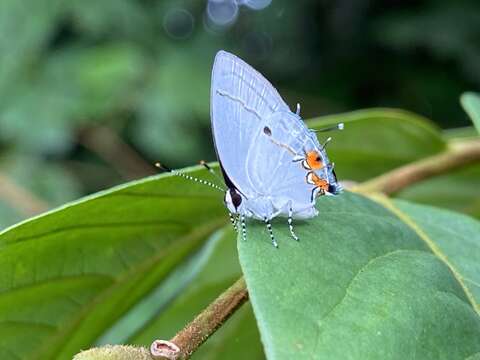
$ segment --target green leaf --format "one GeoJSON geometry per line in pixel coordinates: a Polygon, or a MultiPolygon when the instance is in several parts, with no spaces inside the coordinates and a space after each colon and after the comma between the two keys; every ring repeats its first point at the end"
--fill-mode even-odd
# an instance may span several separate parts
{"type": "Polygon", "coordinates": [[[480,95],[476,93],[468,92],[461,95],[460,101],[464,109],[468,114],[478,132],[480,133],[480,95]]]}
{"type": "MultiPolygon", "coordinates": [[[[30,358],[47,359],[69,359],[82,348],[87,348],[128,310],[158,286],[186,256],[198,249],[211,234],[228,221],[221,200],[222,195],[210,188],[187,182],[169,175],[160,175],[124,185],[83,199],[12,227],[0,233],[0,335],[2,339],[0,359],[30,358]]],[[[203,174],[198,169],[191,174],[197,176],[203,174]]]]}
{"type": "Polygon", "coordinates": [[[430,246],[435,254],[447,263],[455,274],[462,286],[467,288],[466,292],[471,298],[471,302],[477,303],[477,310],[480,306],[480,263],[478,260],[480,257],[480,222],[466,216],[448,211],[397,200],[395,204],[398,209],[397,214],[414,227],[418,234],[424,238],[427,242],[433,242],[430,246]],[[406,215],[401,215],[402,211],[406,215]]]}
{"type": "Polygon", "coordinates": [[[446,145],[438,128],[430,121],[418,115],[404,111],[392,109],[368,109],[348,113],[321,117],[308,122],[309,128],[318,129],[341,122],[345,123],[345,130],[332,133],[319,133],[319,140],[331,135],[333,139],[328,146],[329,157],[337,164],[336,169],[337,174],[341,180],[351,180],[362,181],[381,174],[394,168],[437,153],[445,149],[446,145]]]}
{"type": "Polygon", "coordinates": [[[400,203],[400,210],[387,200],[377,203],[358,195],[346,193],[336,197],[322,197],[317,202],[320,216],[304,222],[298,222],[294,225],[301,242],[291,240],[286,222],[274,221],[273,228],[280,249],[273,248],[264,225],[259,222],[250,222],[247,227],[248,241],[238,239],[239,255],[267,357],[271,359],[401,359],[410,358],[433,359],[464,359],[480,352],[480,332],[479,299],[473,283],[480,284],[480,273],[472,260],[480,257],[480,226],[478,222],[461,215],[400,203]],[[416,224],[416,212],[423,213],[416,224]]]}

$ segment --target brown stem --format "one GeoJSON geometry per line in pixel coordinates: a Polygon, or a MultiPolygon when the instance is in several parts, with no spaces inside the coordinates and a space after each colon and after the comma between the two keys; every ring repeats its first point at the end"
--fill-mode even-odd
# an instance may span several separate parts
{"type": "Polygon", "coordinates": [[[17,209],[23,214],[27,216],[32,216],[45,211],[49,208],[48,204],[27,190],[17,185],[8,178],[7,176],[0,174],[0,198],[2,198],[9,202],[13,208],[17,209]]]}
{"type": "Polygon", "coordinates": [[[480,140],[467,140],[469,141],[454,142],[449,145],[446,151],[441,153],[406,165],[393,170],[370,180],[352,188],[352,190],[363,192],[381,192],[387,194],[392,194],[404,189],[413,184],[435,176],[443,174],[451,170],[462,167],[476,162],[480,162],[480,140]]]}
{"type": "Polygon", "coordinates": [[[130,180],[149,175],[155,174],[156,172],[153,166],[149,164],[130,146],[122,140],[118,134],[108,127],[100,126],[87,128],[83,130],[79,137],[79,142],[86,148],[96,154],[114,168],[121,175],[125,178],[130,180]]]}
{"type": "Polygon", "coordinates": [[[189,324],[169,341],[159,340],[155,340],[151,346],[151,354],[156,359],[167,359],[171,360],[182,359],[188,359],[194,351],[214,333],[248,298],[248,294],[245,281],[243,277],[241,277],[212,303],[205,309],[189,324]]]}

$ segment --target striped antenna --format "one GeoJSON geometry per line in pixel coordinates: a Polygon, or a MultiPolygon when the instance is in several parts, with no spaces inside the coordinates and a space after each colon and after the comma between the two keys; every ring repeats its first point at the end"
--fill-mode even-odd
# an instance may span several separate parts
{"type": "Polygon", "coordinates": [[[315,132],[326,132],[338,130],[343,130],[344,128],[344,123],[342,122],[332,126],[331,126],[324,128],[316,130],[312,130],[315,132]]]}
{"type": "Polygon", "coordinates": [[[328,137],[322,145],[322,147],[321,145],[323,151],[325,148],[332,139],[331,137],[328,137]]]}
{"type": "Polygon", "coordinates": [[[301,107],[300,103],[297,103],[296,108],[296,115],[300,116],[301,107]]]}
{"type": "MultiPolygon", "coordinates": [[[[207,163],[203,160],[202,159],[199,163],[206,168],[209,173],[212,174],[215,179],[221,183],[223,183],[223,181],[207,163]]],[[[226,191],[226,190],[227,189],[223,190],[226,191]]]]}
{"type": "Polygon", "coordinates": [[[205,185],[225,193],[225,190],[221,187],[209,181],[193,177],[189,175],[177,170],[171,169],[164,165],[159,162],[158,162],[154,165],[158,168],[168,172],[172,174],[183,178],[189,180],[200,183],[200,184],[205,185]]]}

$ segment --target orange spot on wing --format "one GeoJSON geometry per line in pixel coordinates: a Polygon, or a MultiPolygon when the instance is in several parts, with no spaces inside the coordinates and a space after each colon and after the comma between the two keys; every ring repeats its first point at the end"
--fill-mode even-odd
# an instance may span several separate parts
{"type": "Polygon", "coordinates": [[[321,178],[313,172],[309,172],[307,175],[307,182],[310,184],[314,185],[324,191],[328,191],[329,185],[329,183],[325,180],[321,178]]]}
{"type": "Polygon", "coordinates": [[[320,154],[316,151],[310,151],[306,153],[306,160],[305,158],[306,163],[310,169],[314,170],[318,170],[324,167],[323,162],[320,154]]]}

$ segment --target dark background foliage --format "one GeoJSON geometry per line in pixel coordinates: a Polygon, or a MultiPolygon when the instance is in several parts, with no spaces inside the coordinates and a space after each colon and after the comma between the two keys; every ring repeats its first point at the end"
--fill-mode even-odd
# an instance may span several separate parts
{"type": "Polygon", "coordinates": [[[197,0],[88,0],[80,1],[46,0],[31,1],[3,0],[0,4],[0,187],[0,226],[6,226],[38,211],[127,180],[155,173],[152,163],[158,159],[174,167],[195,164],[199,159],[215,160],[209,122],[209,86],[211,66],[215,52],[221,48],[236,53],[262,72],[280,91],[292,108],[299,101],[302,105],[302,114],[306,118],[370,107],[396,107],[414,111],[431,119],[444,128],[461,127],[469,123],[457,100],[462,91],[479,89],[480,82],[480,5],[478,1],[414,0],[298,1],[284,0],[260,1],[266,8],[255,10],[248,6],[252,0],[232,8],[222,7],[218,0],[203,1],[197,0]]]}

